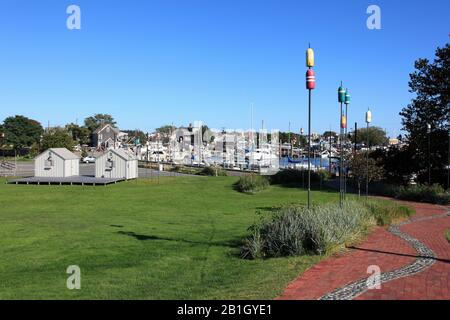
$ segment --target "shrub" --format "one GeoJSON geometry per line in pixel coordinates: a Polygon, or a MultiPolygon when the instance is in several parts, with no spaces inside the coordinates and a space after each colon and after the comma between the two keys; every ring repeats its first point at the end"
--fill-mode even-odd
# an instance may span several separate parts
{"type": "Polygon", "coordinates": [[[256,175],[257,174],[252,174],[250,175],[242,176],[236,184],[236,189],[241,192],[248,193],[253,193],[266,189],[270,184],[268,179],[264,176],[256,175]]]}
{"type": "Polygon", "coordinates": [[[446,205],[450,203],[450,194],[445,192],[443,188],[439,184],[435,184],[430,186],[426,185],[422,185],[413,185],[406,187],[399,187],[395,197],[399,199],[414,201],[423,202],[433,203],[446,205]]]}
{"type": "Polygon", "coordinates": [[[198,174],[200,175],[211,176],[227,176],[227,172],[223,169],[219,167],[215,166],[210,166],[212,167],[206,167],[201,170],[198,174]]]}
{"type": "Polygon", "coordinates": [[[375,225],[375,220],[368,209],[360,202],[348,202],[341,208],[335,204],[320,205],[309,209],[302,207],[291,206],[280,209],[270,220],[251,227],[252,235],[245,242],[241,252],[243,258],[253,259],[258,258],[293,256],[305,254],[324,254],[332,251],[336,248],[359,238],[370,226],[375,225]]]}
{"type": "Polygon", "coordinates": [[[175,165],[171,170],[171,171],[184,174],[188,174],[195,175],[199,173],[200,172],[199,168],[187,167],[188,166],[175,165]]]}
{"type": "Polygon", "coordinates": [[[373,201],[373,200],[366,203],[366,205],[370,212],[372,216],[376,219],[377,225],[382,226],[389,225],[400,220],[400,219],[407,218],[413,215],[414,211],[409,207],[392,202],[382,201],[373,201]]]}
{"type": "MultiPolygon", "coordinates": [[[[285,169],[286,170],[281,170],[271,177],[270,180],[271,184],[292,185],[299,185],[307,182],[307,178],[308,172],[307,170],[285,169]]],[[[311,184],[319,184],[321,180],[322,182],[330,178],[329,171],[321,169],[317,171],[311,171],[311,184]]]]}

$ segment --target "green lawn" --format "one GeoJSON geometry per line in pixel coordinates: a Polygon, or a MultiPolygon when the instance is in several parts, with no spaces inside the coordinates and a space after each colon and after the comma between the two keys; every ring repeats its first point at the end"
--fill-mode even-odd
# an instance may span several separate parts
{"type": "MultiPolygon", "coordinates": [[[[284,287],[300,273],[318,261],[321,257],[303,257],[250,261],[239,259],[240,240],[247,235],[247,228],[259,218],[256,211],[269,213],[271,208],[284,204],[304,202],[307,193],[298,189],[273,186],[255,195],[237,193],[232,186],[238,179],[231,177],[196,177],[178,178],[160,178],[160,183],[148,180],[131,181],[105,187],[7,185],[0,179],[0,253],[0,299],[240,299],[271,299],[281,293],[284,287]],[[67,290],[65,269],[70,265],[77,265],[82,269],[81,290],[67,290]]],[[[313,200],[317,202],[338,200],[337,193],[314,192],[313,200]]]]}

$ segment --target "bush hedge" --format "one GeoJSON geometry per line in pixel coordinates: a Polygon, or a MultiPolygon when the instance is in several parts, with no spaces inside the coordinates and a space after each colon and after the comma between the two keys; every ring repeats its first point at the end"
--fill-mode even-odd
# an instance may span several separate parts
{"type": "MultiPolygon", "coordinates": [[[[281,170],[274,175],[270,179],[270,184],[293,185],[299,185],[307,182],[307,176],[308,172],[307,170],[285,169],[286,170],[281,170]]],[[[318,184],[322,181],[328,180],[330,178],[329,171],[321,169],[316,171],[311,171],[311,184],[318,184]]]]}
{"type": "Polygon", "coordinates": [[[200,175],[211,176],[227,176],[227,172],[223,169],[221,167],[215,166],[209,166],[211,167],[206,167],[201,170],[198,174],[200,175]]]}

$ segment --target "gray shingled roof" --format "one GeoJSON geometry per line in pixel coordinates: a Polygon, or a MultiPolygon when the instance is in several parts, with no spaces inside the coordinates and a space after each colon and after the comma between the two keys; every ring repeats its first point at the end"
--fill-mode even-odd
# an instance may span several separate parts
{"type": "Polygon", "coordinates": [[[117,134],[121,133],[120,132],[119,129],[116,128],[110,124],[105,124],[104,126],[100,127],[93,132],[97,134],[99,133],[105,129],[107,127],[111,127],[109,128],[117,134]]]}
{"type": "Polygon", "coordinates": [[[117,154],[117,155],[125,160],[137,160],[137,158],[131,151],[123,149],[110,149],[106,152],[113,152],[117,154]]]}
{"type": "Polygon", "coordinates": [[[54,153],[63,159],[66,160],[80,159],[80,157],[76,155],[67,149],[65,148],[51,148],[47,151],[52,151],[50,152],[54,153]]]}

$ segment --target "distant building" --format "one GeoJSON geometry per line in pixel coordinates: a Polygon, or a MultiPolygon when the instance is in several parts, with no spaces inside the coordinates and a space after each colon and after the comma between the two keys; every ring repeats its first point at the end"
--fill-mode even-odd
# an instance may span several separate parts
{"type": "Polygon", "coordinates": [[[399,139],[389,139],[389,145],[392,146],[396,146],[400,144],[400,143],[399,139]]]}
{"type": "Polygon", "coordinates": [[[138,177],[138,161],[136,156],[131,152],[127,150],[123,149],[111,149],[102,155],[96,158],[95,165],[95,178],[101,178],[130,179],[134,179],[138,177]]]}
{"type": "Polygon", "coordinates": [[[94,131],[92,138],[92,144],[94,148],[106,150],[110,148],[119,148],[123,134],[118,129],[114,127],[110,124],[107,124],[100,127],[94,131]]]}
{"type": "Polygon", "coordinates": [[[45,151],[35,158],[35,177],[68,177],[75,176],[79,175],[79,164],[80,158],[69,150],[65,148],[52,148],[45,151]]]}

